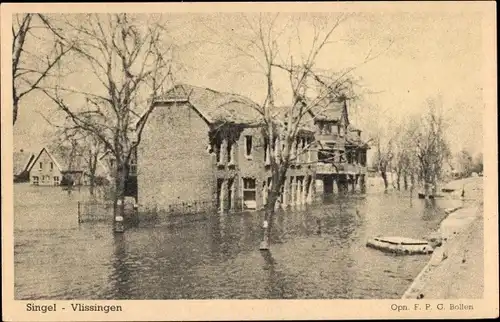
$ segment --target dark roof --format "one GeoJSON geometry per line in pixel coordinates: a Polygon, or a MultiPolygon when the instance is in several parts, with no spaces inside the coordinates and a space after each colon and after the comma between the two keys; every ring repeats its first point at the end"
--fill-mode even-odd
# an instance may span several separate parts
{"type": "Polygon", "coordinates": [[[250,99],[243,96],[231,93],[220,92],[207,88],[184,84],[180,84],[175,86],[159,99],[157,103],[168,102],[189,102],[208,123],[227,122],[242,124],[247,124],[258,123],[260,119],[260,114],[258,111],[258,105],[250,99]]]}
{"type": "Polygon", "coordinates": [[[18,175],[22,173],[23,171],[28,169],[29,166],[35,157],[33,153],[29,152],[22,151],[18,151],[13,153],[13,171],[14,175],[18,175]]]}

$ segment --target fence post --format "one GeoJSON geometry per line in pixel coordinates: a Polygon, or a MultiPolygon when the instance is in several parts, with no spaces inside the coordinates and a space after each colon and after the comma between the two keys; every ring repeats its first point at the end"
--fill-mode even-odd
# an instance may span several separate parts
{"type": "Polygon", "coordinates": [[[80,217],[81,208],[80,201],[78,201],[78,205],[77,209],[78,207],[77,215],[78,223],[79,223],[81,222],[80,217]]]}

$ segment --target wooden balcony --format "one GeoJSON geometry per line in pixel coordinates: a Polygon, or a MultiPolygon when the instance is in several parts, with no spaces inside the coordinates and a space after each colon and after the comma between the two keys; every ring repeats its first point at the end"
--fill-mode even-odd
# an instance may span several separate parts
{"type": "Polygon", "coordinates": [[[322,163],[318,162],[316,166],[316,173],[319,174],[333,174],[338,173],[332,163],[322,163]]]}
{"type": "Polygon", "coordinates": [[[315,140],[318,141],[331,141],[336,143],[341,140],[339,140],[339,135],[335,133],[335,134],[316,133],[315,136],[315,140]]]}
{"type": "Polygon", "coordinates": [[[316,166],[316,174],[346,174],[353,175],[366,174],[366,167],[356,164],[349,164],[345,163],[334,166],[333,164],[329,163],[324,163],[318,162],[316,166]]]}

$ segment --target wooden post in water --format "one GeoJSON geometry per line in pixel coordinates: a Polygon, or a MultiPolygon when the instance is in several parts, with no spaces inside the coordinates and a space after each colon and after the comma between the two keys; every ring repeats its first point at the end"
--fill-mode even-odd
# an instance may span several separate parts
{"type": "Polygon", "coordinates": [[[79,200],[78,202],[77,211],[77,216],[78,222],[80,225],[81,221],[80,217],[81,215],[81,205],[79,200]]]}
{"type": "Polygon", "coordinates": [[[410,207],[412,207],[412,201],[413,189],[413,185],[414,184],[410,183],[410,207]]]}

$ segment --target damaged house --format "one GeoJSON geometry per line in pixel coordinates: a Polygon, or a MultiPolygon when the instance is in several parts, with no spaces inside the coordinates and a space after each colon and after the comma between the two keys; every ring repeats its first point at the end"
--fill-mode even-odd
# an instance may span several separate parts
{"type": "MultiPolygon", "coordinates": [[[[260,209],[265,205],[271,177],[269,154],[270,145],[263,134],[256,103],[245,97],[235,94],[218,92],[211,89],[187,85],[177,85],[158,100],[155,109],[150,115],[142,134],[142,140],[137,152],[136,166],[137,194],[139,204],[144,207],[165,210],[176,204],[202,204],[208,209],[223,211],[238,211],[248,209],[260,209]]],[[[318,193],[329,193],[330,181],[340,178],[339,173],[346,177],[345,182],[356,182],[362,171],[358,165],[363,157],[360,149],[346,145],[348,122],[342,120],[345,107],[332,117],[321,118],[311,113],[308,126],[299,131],[295,149],[309,146],[306,153],[299,154],[288,170],[280,201],[282,206],[308,203],[315,199],[318,193]],[[329,157],[323,160],[324,168],[318,172],[320,143],[325,145],[320,149],[340,149],[337,160],[333,158],[328,150],[329,157]],[[335,161],[344,161],[345,168],[328,168],[335,161]],[[345,131],[334,137],[327,129],[331,125],[335,125],[336,131],[345,131]],[[348,149],[352,164],[347,164],[345,158],[346,147],[348,149]],[[343,141],[340,145],[339,136],[343,141]]],[[[359,132],[354,131],[353,143],[359,132]]],[[[334,131],[332,126],[329,131],[334,131]]]]}

